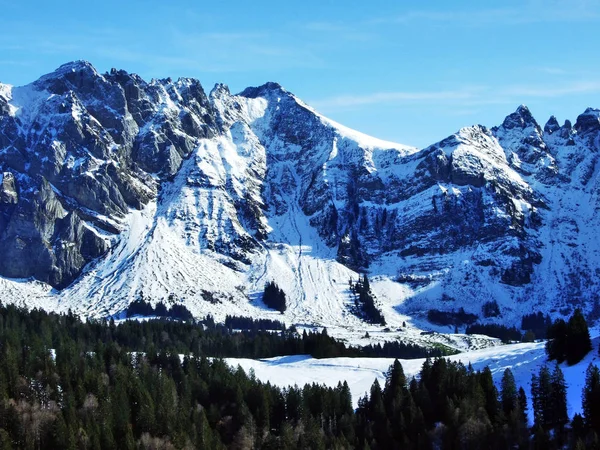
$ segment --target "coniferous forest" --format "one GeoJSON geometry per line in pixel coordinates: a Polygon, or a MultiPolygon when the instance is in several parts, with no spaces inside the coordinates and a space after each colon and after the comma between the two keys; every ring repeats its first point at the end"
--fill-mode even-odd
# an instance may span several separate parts
{"type": "MultiPolygon", "coordinates": [[[[73,315],[63,315],[0,306],[0,449],[157,449],[194,448],[273,449],[508,449],[597,448],[600,429],[600,371],[590,364],[582,394],[583,414],[568,418],[565,381],[559,365],[545,366],[532,376],[531,405],[509,369],[505,370],[498,390],[487,367],[481,372],[441,357],[426,360],[417,378],[407,379],[398,360],[390,367],[383,386],[376,381],[354,411],[347,383],[330,388],[316,384],[282,389],[256,379],[253,375],[229,366],[215,354],[228,354],[233,336],[220,328],[163,319],[141,323],[83,322],[73,315]],[[535,421],[528,424],[528,410],[535,421]]],[[[319,332],[320,344],[327,345],[328,335],[319,332]]],[[[254,351],[242,346],[238,353],[254,351]]]]}
{"type": "Polygon", "coordinates": [[[286,296],[284,292],[275,282],[271,281],[266,283],[264,290],[263,299],[264,304],[268,307],[276,310],[282,313],[287,309],[286,300],[286,296]]]}
{"type": "Polygon", "coordinates": [[[370,283],[366,274],[364,274],[363,277],[358,279],[355,284],[351,279],[349,283],[351,291],[355,297],[354,306],[354,313],[368,322],[375,324],[386,325],[385,318],[375,303],[375,298],[370,288],[370,283]]]}

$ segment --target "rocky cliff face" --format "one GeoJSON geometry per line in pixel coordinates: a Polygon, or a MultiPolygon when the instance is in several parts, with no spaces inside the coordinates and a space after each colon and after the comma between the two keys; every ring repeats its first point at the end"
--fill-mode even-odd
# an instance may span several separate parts
{"type": "Polygon", "coordinates": [[[485,301],[498,298],[507,310],[520,302],[552,300],[554,306],[572,298],[593,300],[600,263],[593,229],[598,219],[600,111],[588,108],[574,123],[559,124],[554,116],[542,128],[523,105],[496,127],[472,126],[422,150],[373,139],[328,120],[274,82],[233,95],[225,85],[217,85],[207,96],[197,79],[144,81],[136,75],[114,70],[102,76],[87,62],[73,62],[23,88],[0,85],[0,275],[7,278],[34,278],[61,290],[51,294],[57,298],[88,297],[83,308],[100,314],[113,313],[138,296],[179,299],[200,311],[214,310],[216,302],[244,310],[259,305],[252,298],[270,278],[288,287],[291,318],[307,313],[307,303],[328,304],[325,313],[343,320],[348,300],[347,279],[360,270],[397,284],[398,294],[382,292],[388,315],[428,305],[475,307],[485,301]]]}
{"type": "Polygon", "coordinates": [[[65,287],[77,277],[85,264],[106,252],[112,243],[106,233],[116,235],[120,230],[119,222],[131,208],[140,208],[155,196],[161,180],[174,175],[200,139],[214,136],[217,131],[208,101],[197,80],[163,80],[146,83],[138,77],[118,70],[102,76],[88,62],[74,62],[62,66],[56,71],[25,87],[2,89],[0,125],[0,164],[5,175],[0,213],[3,219],[0,223],[0,244],[6,257],[0,261],[0,273],[6,277],[23,278],[34,277],[59,288],[65,287]]]}

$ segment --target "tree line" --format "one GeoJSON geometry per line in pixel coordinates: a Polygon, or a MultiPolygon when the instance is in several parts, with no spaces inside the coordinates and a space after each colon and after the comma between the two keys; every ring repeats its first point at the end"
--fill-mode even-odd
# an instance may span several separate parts
{"type": "Polygon", "coordinates": [[[525,330],[524,334],[515,327],[509,327],[499,324],[486,324],[476,323],[466,326],[465,334],[482,334],[500,339],[506,343],[513,341],[532,342],[537,338],[548,339],[546,350],[550,360],[556,360],[560,363],[566,361],[571,365],[580,361],[592,348],[587,322],[581,310],[577,308],[567,322],[561,318],[552,321],[549,315],[544,315],[540,312],[529,314],[522,317],[521,329],[525,330]]]}
{"type": "Polygon", "coordinates": [[[329,336],[325,328],[320,331],[304,329],[301,333],[294,327],[286,328],[282,322],[233,316],[227,316],[225,324],[219,324],[209,315],[205,319],[181,321],[157,317],[151,320],[125,320],[116,325],[114,320],[88,320],[84,323],[71,313],[63,315],[36,310],[29,311],[12,305],[4,306],[0,305],[0,315],[16,317],[25,322],[30,330],[51,329],[49,337],[52,342],[49,347],[55,346],[58,333],[67,330],[85,345],[92,346],[98,341],[114,342],[126,350],[153,353],[159,349],[169,352],[217,357],[254,358],[267,358],[286,355],[310,355],[316,358],[335,357],[368,357],[419,358],[449,355],[448,349],[419,346],[411,343],[395,342],[384,345],[378,344],[365,347],[350,346],[329,336]]]}
{"type": "Polygon", "coordinates": [[[128,318],[139,316],[146,317],[160,317],[169,318],[177,320],[193,320],[193,315],[183,304],[174,304],[167,308],[167,306],[161,301],[154,306],[149,302],[143,299],[138,299],[128,305],[125,311],[125,316],[128,318]]]}

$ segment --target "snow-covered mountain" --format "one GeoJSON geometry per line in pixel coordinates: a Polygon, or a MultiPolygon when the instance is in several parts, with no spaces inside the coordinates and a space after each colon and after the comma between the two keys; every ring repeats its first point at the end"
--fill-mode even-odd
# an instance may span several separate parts
{"type": "Polygon", "coordinates": [[[524,311],[563,312],[580,303],[590,309],[597,300],[600,248],[595,232],[599,217],[600,110],[588,109],[575,122],[561,125],[552,117],[543,129],[523,105],[498,127],[472,126],[422,150],[371,138],[327,119],[274,82],[233,95],[225,85],[216,85],[207,96],[197,79],[143,81],[139,76],[114,69],[102,76],[88,62],[71,62],[25,87],[0,86],[0,281],[2,300],[102,317],[117,313],[137,298],[185,303],[194,314],[270,316],[280,314],[266,310],[260,299],[265,282],[273,280],[288,294],[288,309],[282,318],[289,322],[364,330],[365,324],[350,311],[353,301],[348,281],[367,271],[380,306],[390,326],[423,325],[420,314],[432,308],[448,310],[461,308],[480,315],[483,303],[497,300],[503,316],[493,320],[516,323],[524,311]]]}

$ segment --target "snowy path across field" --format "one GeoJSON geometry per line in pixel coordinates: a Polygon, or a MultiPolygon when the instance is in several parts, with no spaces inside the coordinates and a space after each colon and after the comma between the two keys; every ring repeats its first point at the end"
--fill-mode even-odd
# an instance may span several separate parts
{"type": "MultiPolygon", "coordinates": [[[[347,381],[351,391],[354,406],[357,407],[359,397],[368,392],[376,377],[383,387],[385,380],[385,373],[394,360],[389,358],[342,358],[316,359],[309,356],[284,356],[275,358],[260,360],[228,358],[228,363],[234,367],[241,366],[245,371],[253,370],[257,378],[281,387],[295,385],[302,386],[307,383],[317,383],[335,387],[340,381],[347,381]]],[[[515,344],[486,348],[452,356],[448,359],[462,362],[466,365],[470,362],[475,370],[480,370],[489,365],[498,386],[505,368],[511,368],[518,386],[523,386],[529,398],[530,391],[531,375],[538,372],[540,367],[547,361],[544,349],[545,342],[515,344]]],[[[585,371],[590,363],[600,364],[598,354],[598,339],[594,339],[594,349],[583,361],[572,367],[561,365],[568,387],[568,404],[569,416],[581,411],[581,394],[585,379],[585,371]]],[[[417,375],[425,359],[400,360],[408,379],[417,375]]],[[[529,399],[529,413],[532,418],[531,400],[529,399]]]]}

